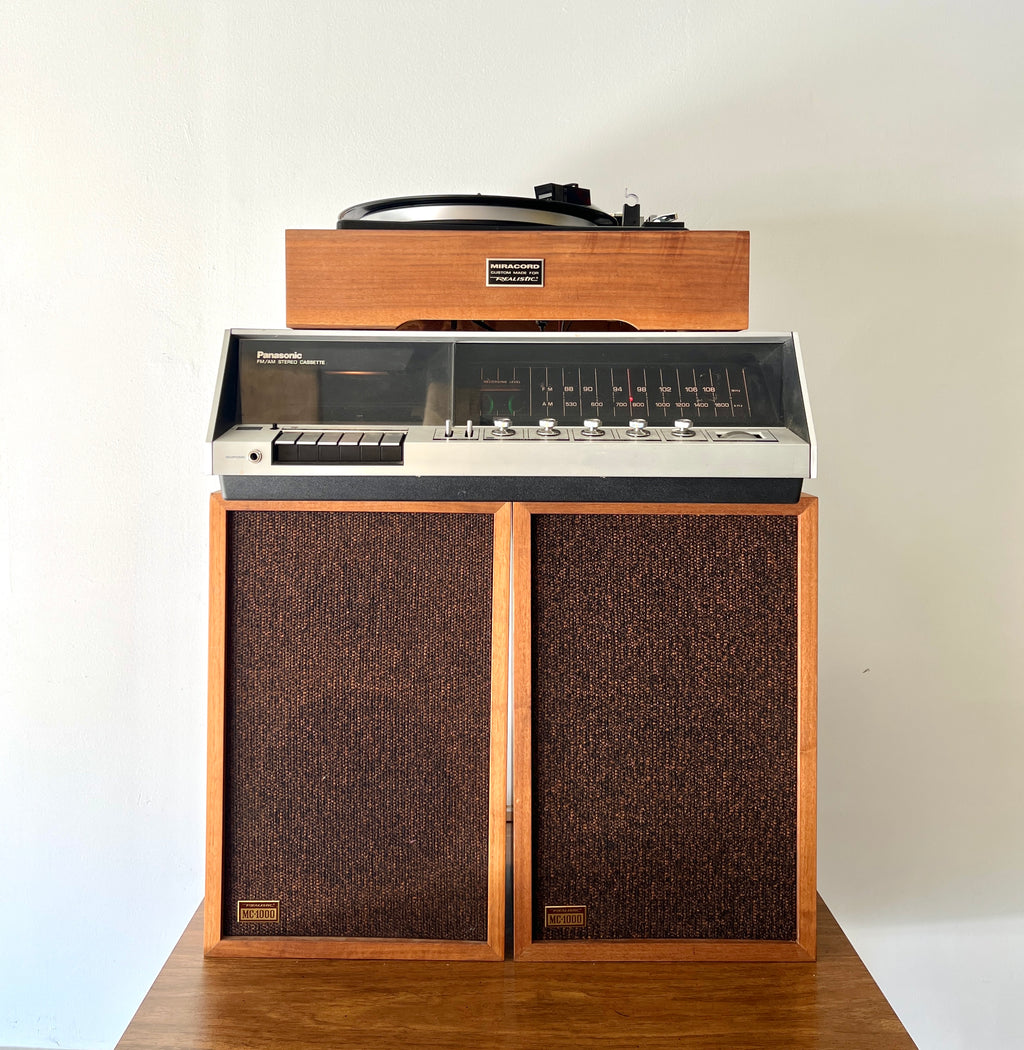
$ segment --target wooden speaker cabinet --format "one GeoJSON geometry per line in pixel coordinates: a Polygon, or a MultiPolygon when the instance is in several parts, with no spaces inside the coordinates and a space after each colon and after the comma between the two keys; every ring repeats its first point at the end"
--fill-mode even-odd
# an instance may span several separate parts
{"type": "Polygon", "coordinates": [[[514,509],[514,727],[515,949],[517,960],[810,960],[815,954],[816,499],[806,496],[793,505],[517,504],[514,509]]]}
{"type": "Polygon", "coordinates": [[[510,505],[502,504],[226,502],[216,494],[211,502],[211,598],[207,864],[205,951],[216,956],[497,959],[504,955],[506,785],[510,505]]]}

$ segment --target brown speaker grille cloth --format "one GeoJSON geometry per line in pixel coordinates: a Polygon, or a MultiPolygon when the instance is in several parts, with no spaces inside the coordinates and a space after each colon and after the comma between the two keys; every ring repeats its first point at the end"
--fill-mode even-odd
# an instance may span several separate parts
{"type": "Polygon", "coordinates": [[[225,763],[224,934],[417,938],[487,941],[490,691],[493,519],[486,514],[240,511],[229,514],[227,593],[228,642],[225,763]],[[280,923],[237,922],[238,900],[280,900],[280,923]]]}
{"type": "Polygon", "coordinates": [[[534,939],[703,938],[792,940],[796,937],[797,525],[791,516],[542,515],[533,517],[533,873],[534,939]],[[544,927],[544,906],[586,905],[585,930],[544,927]]]}

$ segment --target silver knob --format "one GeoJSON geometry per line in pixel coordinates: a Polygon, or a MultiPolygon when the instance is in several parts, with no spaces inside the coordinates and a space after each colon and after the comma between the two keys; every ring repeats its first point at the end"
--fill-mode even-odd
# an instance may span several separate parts
{"type": "Polygon", "coordinates": [[[601,436],[604,432],[601,428],[601,420],[598,418],[589,418],[583,420],[582,434],[588,436],[601,436]]]}
{"type": "Polygon", "coordinates": [[[516,432],[511,428],[511,419],[507,417],[496,417],[493,421],[492,435],[496,437],[507,437],[512,435],[516,432]]]}
{"type": "Polygon", "coordinates": [[[674,421],[674,429],[673,433],[677,436],[693,436],[694,432],[692,429],[693,423],[691,419],[678,419],[674,421]]]}
{"type": "Polygon", "coordinates": [[[634,438],[650,436],[647,427],[647,420],[640,418],[634,418],[629,420],[627,434],[627,436],[634,438]]]}
{"type": "Polygon", "coordinates": [[[539,420],[538,427],[538,434],[544,436],[556,436],[560,433],[556,428],[557,424],[557,420],[550,418],[544,418],[539,420]]]}

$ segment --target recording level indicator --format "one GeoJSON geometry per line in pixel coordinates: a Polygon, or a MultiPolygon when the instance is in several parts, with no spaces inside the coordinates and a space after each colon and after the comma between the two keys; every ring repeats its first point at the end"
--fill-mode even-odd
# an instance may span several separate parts
{"type": "Polygon", "coordinates": [[[528,380],[524,388],[523,375],[529,373],[529,368],[511,366],[481,370],[480,401],[481,422],[491,422],[496,417],[507,417],[513,419],[530,417],[533,413],[533,407],[529,400],[529,387],[528,380]]]}

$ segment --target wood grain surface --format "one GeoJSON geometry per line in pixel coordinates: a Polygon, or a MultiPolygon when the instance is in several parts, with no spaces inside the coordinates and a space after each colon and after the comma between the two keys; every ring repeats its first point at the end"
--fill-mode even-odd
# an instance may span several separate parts
{"type": "Polygon", "coordinates": [[[914,1045],[820,898],[817,907],[819,953],[817,963],[562,963],[385,962],[203,959],[200,907],[118,1045],[119,1050],[263,1050],[309,1050],[317,1048],[505,1048],[555,1050],[572,1047],[723,1050],[914,1050],[914,1045]]]}
{"type": "Polygon", "coordinates": [[[749,233],[745,231],[621,230],[488,231],[487,230],[286,230],[286,273],[287,325],[292,328],[395,328],[408,322],[466,320],[574,321],[575,330],[586,330],[589,322],[620,321],[640,330],[740,330],[748,324],[749,233]],[[488,259],[545,259],[544,286],[486,286],[485,277],[488,259]]]}

